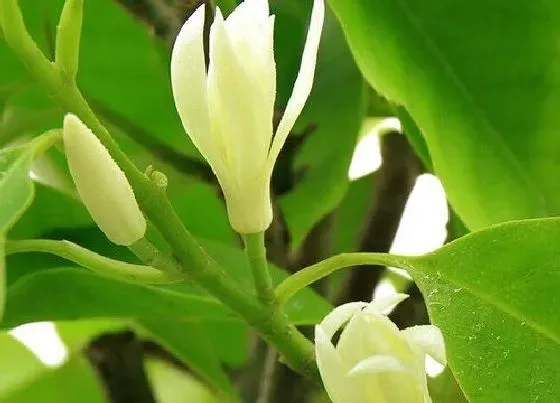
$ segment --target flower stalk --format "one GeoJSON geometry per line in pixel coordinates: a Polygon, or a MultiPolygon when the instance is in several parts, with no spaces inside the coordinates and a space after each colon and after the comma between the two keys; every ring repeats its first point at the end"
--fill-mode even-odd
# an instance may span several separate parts
{"type": "Polygon", "coordinates": [[[257,296],[262,303],[267,306],[275,306],[275,296],[272,281],[269,272],[266,254],[264,232],[258,232],[260,233],[248,234],[244,234],[243,239],[245,246],[245,252],[251,271],[254,281],[257,296]]]}

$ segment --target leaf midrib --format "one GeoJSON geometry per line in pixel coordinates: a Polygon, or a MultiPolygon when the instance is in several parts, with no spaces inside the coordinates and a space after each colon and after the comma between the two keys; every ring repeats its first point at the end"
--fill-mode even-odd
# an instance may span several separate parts
{"type": "Polygon", "coordinates": [[[444,53],[419,22],[420,20],[405,3],[403,0],[395,0],[395,4],[399,7],[409,24],[419,33],[418,37],[424,41],[427,49],[431,50],[435,61],[439,61],[443,74],[447,76],[456,87],[467,103],[472,106],[478,118],[490,129],[489,134],[498,142],[502,145],[511,163],[516,167],[521,178],[531,191],[543,201],[546,211],[550,210],[548,206],[548,200],[539,187],[534,185],[533,181],[523,168],[523,165],[508,145],[503,134],[496,128],[482,108],[478,104],[474,96],[468,89],[447,59],[444,53]]]}

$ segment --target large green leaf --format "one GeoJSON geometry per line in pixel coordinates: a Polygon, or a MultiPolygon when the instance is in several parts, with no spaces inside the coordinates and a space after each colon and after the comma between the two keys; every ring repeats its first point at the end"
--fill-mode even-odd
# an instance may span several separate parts
{"type": "Polygon", "coordinates": [[[560,219],[539,219],[502,224],[464,237],[429,255],[407,259],[412,266],[410,271],[423,293],[433,322],[441,328],[445,337],[450,365],[467,398],[473,403],[498,402],[524,403],[533,401],[556,402],[560,394],[560,316],[556,313],[560,302],[560,250],[557,245],[560,238],[560,219]]]}
{"type": "Polygon", "coordinates": [[[7,308],[2,326],[10,327],[25,323],[49,320],[72,320],[86,318],[120,317],[125,318],[140,317],[194,319],[206,318],[223,319],[232,315],[228,309],[190,284],[161,287],[155,287],[121,282],[101,276],[77,267],[60,267],[58,268],[39,270],[18,280],[8,287],[7,308]],[[56,298],[53,298],[53,290],[56,290],[56,298]]]}
{"type": "MultiPolygon", "coordinates": [[[[294,161],[294,171],[304,172],[303,177],[293,190],[281,198],[280,203],[291,234],[292,246],[297,247],[311,228],[326,215],[339,205],[347,191],[349,182],[348,170],[365,111],[365,96],[363,79],[352,57],[337,21],[331,13],[327,13],[322,34],[313,89],[298,123],[299,128],[311,128],[309,133],[294,161]]],[[[276,34],[279,39],[277,57],[280,62],[289,48],[294,46],[294,25],[282,20],[283,15],[298,10],[300,18],[299,25],[305,33],[308,23],[308,19],[300,0],[290,2],[279,2],[277,13],[280,18],[276,34]]],[[[296,51],[295,55],[301,55],[301,51],[296,51]]],[[[297,66],[301,60],[296,59],[297,66]]]]}
{"type": "Polygon", "coordinates": [[[405,107],[424,134],[435,171],[443,181],[451,203],[465,223],[473,229],[508,220],[556,214],[560,212],[560,183],[557,179],[559,140],[557,133],[560,128],[556,107],[560,88],[557,38],[559,33],[560,3],[553,1],[504,2],[500,0],[376,0],[331,0],[330,4],[338,17],[362,72],[375,88],[392,100],[405,107]]]}
{"type": "MultiPolygon", "coordinates": [[[[34,257],[32,268],[20,267],[26,274],[9,283],[7,310],[2,326],[7,327],[29,322],[49,320],[70,320],[86,318],[165,318],[169,320],[197,320],[202,319],[235,320],[233,313],[218,301],[190,282],[181,283],[164,286],[151,286],[121,282],[107,277],[102,277],[86,270],[75,267],[52,267],[52,261],[43,262],[34,257]],[[56,298],[52,298],[52,290],[56,290],[56,298]]],[[[253,288],[250,271],[244,255],[240,250],[218,243],[205,241],[204,245],[211,254],[243,288],[249,290],[253,288]]],[[[313,324],[319,322],[330,309],[330,305],[311,290],[306,290],[286,304],[286,311],[295,324],[313,324]]],[[[287,276],[284,272],[272,266],[272,279],[277,283],[287,276]]],[[[8,266],[8,270],[20,271],[19,267],[8,266]]],[[[23,260],[18,264],[30,264],[30,260],[23,260]]]]}

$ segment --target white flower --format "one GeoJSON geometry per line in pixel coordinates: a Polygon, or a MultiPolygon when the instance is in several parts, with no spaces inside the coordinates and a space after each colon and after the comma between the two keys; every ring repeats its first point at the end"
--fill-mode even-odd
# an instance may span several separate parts
{"type": "Polygon", "coordinates": [[[69,114],[64,117],[63,136],[66,156],[71,174],[81,199],[95,222],[110,240],[116,244],[129,246],[144,236],[146,229],[146,221],[140,210],[131,187],[125,175],[112,158],[107,150],[86,125],[76,116],[69,114]]]}
{"type": "Polygon", "coordinates": [[[439,329],[431,325],[411,327],[401,331],[382,313],[408,297],[403,294],[398,294],[384,299],[379,299],[368,304],[360,302],[350,303],[335,308],[315,329],[315,341],[316,359],[326,391],[334,403],[426,403],[431,402],[428,392],[425,370],[425,355],[428,354],[444,365],[446,360],[443,337],[439,329]],[[346,324],[335,347],[330,339],[346,324]]]}
{"type": "Polygon", "coordinates": [[[273,46],[274,16],[269,16],[268,0],[245,0],[224,20],[218,7],[210,32],[209,68],[206,72],[203,47],[204,6],[200,6],[182,27],[174,46],[171,61],[172,88],[177,109],[185,129],[195,145],[208,162],[216,175],[225,195],[230,223],[235,230],[241,233],[252,233],[264,231],[272,222],[272,211],[269,188],[273,166],[284,143],[311,91],[317,54],[324,16],[324,0],[315,0],[300,69],[289,101],[275,134],[273,134],[273,115],[276,92],[276,73],[273,46]]]}

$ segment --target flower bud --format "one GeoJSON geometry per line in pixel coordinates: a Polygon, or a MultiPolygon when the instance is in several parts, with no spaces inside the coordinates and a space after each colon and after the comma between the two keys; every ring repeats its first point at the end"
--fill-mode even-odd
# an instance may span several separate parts
{"type": "Polygon", "coordinates": [[[64,117],[63,133],[64,145],[70,171],[79,194],[88,211],[98,226],[113,243],[120,245],[129,246],[144,236],[146,229],[146,221],[138,205],[131,187],[125,175],[96,136],[91,131],[78,117],[69,114],[64,117]]]}
{"type": "Polygon", "coordinates": [[[315,345],[317,362],[325,388],[333,403],[369,403],[380,402],[403,403],[430,403],[425,372],[425,359],[426,353],[444,365],[446,360],[443,338],[439,329],[431,325],[412,327],[401,331],[382,313],[405,299],[408,295],[398,294],[391,297],[374,301],[369,304],[360,302],[345,304],[334,309],[315,329],[315,345]],[[335,347],[330,339],[343,327],[338,343],[335,347]]]}
{"type": "Polygon", "coordinates": [[[57,31],[55,54],[55,62],[66,74],[69,78],[74,79],[77,73],[78,68],[79,52],[82,24],[83,4],[84,0],[66,0],[62,11],[57,31]]]}
{"type": "Polygon", "coordinates": [[[254,233],[264,231],[272,222],[272,211],[269,188],[273,167],[280,151],[291,129],[304,106],[312,87],[317,54],[324,16],[324,0],[314,0],[310,25],[298,75],[284,114],[275,133],[273,129],[273,117],[276,92],[276,73],[273,42],[274,16],[269,15],[268,0],[245,0],[224,20],[219,8],[210,29],[209,66],[206,72],[203,43],[204,5],[200,6],[182,27],[174,45],[171,63],[172,88],[177,109],[185,129],[193,142],[209,163],[223,189],[231,225],[238,233],[254,233]]]}

